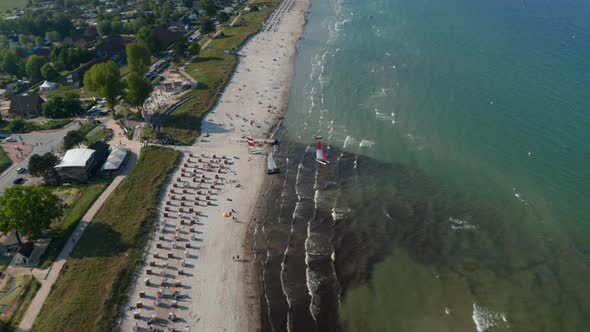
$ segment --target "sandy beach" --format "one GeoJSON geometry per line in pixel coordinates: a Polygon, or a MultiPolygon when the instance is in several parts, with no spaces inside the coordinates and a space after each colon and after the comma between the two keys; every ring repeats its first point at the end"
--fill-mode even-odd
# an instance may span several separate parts
{"type": "Polygon", "coordinates": [[[146,331],[150,322],[158,329],[173,328],[177,331],[255,331],[260,329],[259,300],[251,247],[247,246],[247,231],[266,176],[266,154],[250,155],[244,138],[251,135],[255,139],[267,138],[284,111],[293,74],[293,66],[297,43],[303,33],[305,17],[310,1],[284,0],[270,17],[261,32],[252,38],[239,52],[239,63],[233,76],[214,109],[207,115],[202,124],[203,133],[208,133],[209,137],[201,136],[193,146],[179,148],[185,152],[183,159],[167,188],[160,207],[160,220],[155,233],[146,250],[145,261],[130,295],[130,302],[121,323],[121,331],[132,331],[135,325],[139,331],[146,331]]]}

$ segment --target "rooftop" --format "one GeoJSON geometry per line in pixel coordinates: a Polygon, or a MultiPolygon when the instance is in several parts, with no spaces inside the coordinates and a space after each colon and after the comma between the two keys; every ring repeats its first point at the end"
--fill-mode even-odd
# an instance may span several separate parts
{"type": "Polygon", "coordinates": [[[58,165],[55,166],[55,168],[74,167],[85,167],[87,162],[94,154],[95,150],[89,149],[72,149],[68,150],[58,165]]]}

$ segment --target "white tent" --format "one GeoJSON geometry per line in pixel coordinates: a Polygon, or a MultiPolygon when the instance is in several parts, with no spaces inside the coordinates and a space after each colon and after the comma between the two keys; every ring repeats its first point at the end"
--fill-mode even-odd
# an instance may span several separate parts
{"type": "Polygon", "coordinates": [[[122,145],[118,145],[113,148],[106,161],[102,167],[102,170],[111,171],[117,170],[121,166],[125,159],[128,152],[122,145]]]}
{"type": "Polygon", "coordinates": [[[55,83],[50,82],[46,80],[46,81],[42,82],[44,83],[39,88],[41,92],[46,92],[55,90],[57,87],[55,83]]]}

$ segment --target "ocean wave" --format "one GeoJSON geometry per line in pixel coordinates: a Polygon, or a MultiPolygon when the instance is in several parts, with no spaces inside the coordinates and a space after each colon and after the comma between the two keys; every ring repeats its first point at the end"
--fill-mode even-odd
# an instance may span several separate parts
{"type": "Polygon", "coordinates": [[[451,228],[454,230],[462,230],[473,231],[478,230],[476,226],[471,224],[464,220],[459,219],[450,217],[449,221],[451,224],[451,228]]]}
{"type": "Polygon", "coordinates": [[[472,317],[474,321],[476,328],[477,332],[485,332],[496,326],[502,325],[509,328],[508,322],[505,314],[492,311],[491,309],[481,306],[474,302],[473,307],[473,312],[472,317]]]}
{"type": "Polygon", "coordinates": [[[357,141],[356,140],[354,137],[350,136],[346,136],[346,137],[344,141],[343,147],[346,148],[351,147],[349,146],[355,145],[357,141]]]}
{"type": "Polygon", "coordinates": [[[373,140],[365,139],[364,139],[359,143],[359,147],[364,148],[372,147],[375,143],[373,140]]]}
{"type": "Polygon", "coordinates": [[[338,221],[343,219],[347,217],[351,214],[352,214],[352,209],[348,208],[333,208],[331,214],[334,221],[338,221]]]}

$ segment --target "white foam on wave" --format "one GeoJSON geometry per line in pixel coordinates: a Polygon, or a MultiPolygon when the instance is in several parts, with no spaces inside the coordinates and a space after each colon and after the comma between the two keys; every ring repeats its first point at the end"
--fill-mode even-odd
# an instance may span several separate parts
{"type": "Polygon", "coordinates": [[[359,143],[359,147],[364,148],[368,147],[372,147],[375,143],[374,141],[368,139],[364,139],[359,143]]]}
{"type": "Polygon", "coordinates": [[[347,148],[353,145],[357,142],[355,138],[351,136],[346,136],[345,140],[344,141],[343,147],[346,148],[347,148]]]}
{"type": "Polygon", "coordinates": [[[331,214],[334,221],[338,221],[343,219],[345,218],[352,213],[352,210],[349,208],[333,208],[331,214]]]}
{"type": "Polygon", "coordinates": [[[449,217],[449,221],[451,224],[451,228],[454,230],[462,230],[473,231],[477,230],[477,226],[473,225],[466,221],[456,218],[449,217]]]}
{"type": "Polygon", "coordinates": [[[376,117],[380,120],[387,121],[391,121],[392,124],[396,124],[396,115],[393,111],[389,114],[383,113],[377,108],[374,109],[374,110],[376,117]]]}
{"type": "Polygon", "coordinates": [[[481,306],[474,302],[473,307],[473,312],[472,317],[474,321],[476,328],[477,332],[485,332],[496,326],[501,325],[508,327],[508,321],[504,313],[495,312],[488,308],[481,306]]]}

